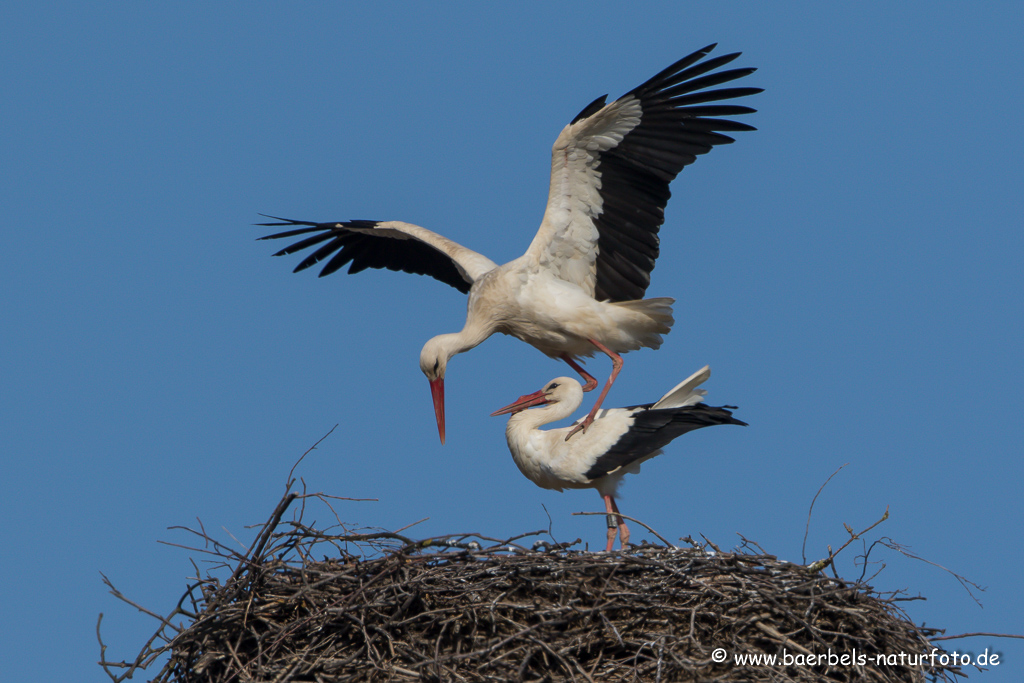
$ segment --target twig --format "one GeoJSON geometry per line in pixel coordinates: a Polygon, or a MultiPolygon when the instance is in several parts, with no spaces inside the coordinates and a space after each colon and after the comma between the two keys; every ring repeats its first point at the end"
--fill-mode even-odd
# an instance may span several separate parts
{"type": "Polygon", "coordinates": [[[709,539],[702,533],[700,533],[701,537],[705,540],[706,543],[712,547],[715,552],[720,553],[722,552],[720,548],[709,539]]]}
{"type": "Polygon", "coordinates": [[[820,494],[835,475],[837,474],[850,463],[845,463],[835,470],[821,486],[818,490],[813,498],[809,508],[803,541],[802,550],[802,563],[806,564],[806,544],[809,533],[809,526],[814,506],[817,499],[820,494]]]}
{"type": "Polygon", "coordinates": [[[884,537],[875,542],[898,552],[907,557],[921,561],[947,572],[951,575],[959,582],[978,605],[982,606],[981,602],[973,593],[968,586],[969,584],[980,591],[985,591],[985,588],[957,573],[943,566],[909,552],[902,545],[897,543],[888,537],[884,537]]]}
{"type": "Polygon", "coordinates": [[[1006,634],[986,632],[973,632],[949,636],[931,637],[930,640],[935,641],[958,639],[970,637],[992,637],[1018,639],[1024,639],[1024,635],[1018,634],[1006,634]]]}
{"type": "Polygon", "coordinates": [[[429,520],[429,517],[425,517],[415,522],[409,524],[396,530],[394,533],[399,533],[419,524],[429,520]]]}
{"type": "Polygon", "coordinates": [[[808,569],[813,572],[819,572],[831,564],[836,556],[840,553],[855,540],[859,538],[864,534],[873,529],[888,519],[889,513],[888,505],[883,515],[877,522],[858,533],[854,533],[849,525],[843,524],[851,537],[839,549],[834,552],[830,551],[828,557],[817,561],[807,566],[808,569]]]}
{"type": "MultiPolygon", "coordinates": [[[[676,547],[659,534],[652,528],[640,520],[619,513],[615,513],[620,517],[640,525],[656,537],[667,547],[672,548],[676,547]]],[[[573,516],[582,515],[607,515],[607,512],[573,512],[573,516]]]]}
{"type": "Polygon", "coordinates": [[[286,482],[286,493],[289,492],[293,482],[293,474],[295,470],[305,457],[330,435],[337,428],[338,424],[335,424],[328,432],[302,454],[294,464],[289,472],[286,482]]]}
{"type": "Polygon", "coordinates": [[[553,535],[552,528],[553,530],[553,521],[550,513],[547,509],[543,502],[541,505],[548,519],[549,524],[547,532],[549,536],[555,544],[559,543],[553,535]]]}
{"type": "MultiPolygon", "coordinates": [[[[244,571],[253,562],[257,561],[261,558],[264,549],[287,507],[295,500],[298,494],[288,493],[278,504],[265,526],[262,532],[239,563],[226,584],[230,586],[236,582],[244,571]]],[[[238,589],[236,584],[236,594],[238,589]]],[[[232,599],[235,593],[231,595],[232,599]]]]}

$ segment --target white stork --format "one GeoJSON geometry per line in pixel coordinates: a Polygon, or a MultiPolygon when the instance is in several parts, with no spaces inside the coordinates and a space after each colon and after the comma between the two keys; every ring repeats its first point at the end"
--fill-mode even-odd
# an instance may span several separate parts
{"type": "Polygon", "coordinates": [[[421,350],[420,367],[429,380],[441,442],[445,442],[444,379],[449,358],[475,347],[497,331],[521,339],[553,358],[564,360],[586,380],[585,392],[599,385],[576,361],[599,351],[611,357],[614,369],[592,410],[579,429],[589,426],[622,366],[621,353],[644,347],[657,349],[673,322],[670,298],[643,299],[659,249],[658,233],[670,195],[669,184],[683,168],[716,145],[734,142],[723,132],[755,130],[750,125],[717,117],[753,113],[750,107],[718,102],[759,93],[760,87],[713,88],[753,73],[753,67],[714,71],[739,56],[739,52],[705,60],[714,44],[683,58],[609,105],[604,95],[587,106],[564,128],[554,143],[548,203],[539,230],[524,255],[502,266],[425,228],[403,222],[362,220],[320,223],[268,217],[280,222],[259,225],[296,227],[259,239],[279,239],[314,233],[277,252],[278,256],[320,245],[294,268],[296,273],[326,259],[321,278],[350,263],[349,274],[378,267],[431,276],[469,295],[467,318],[463,331],[432,337],[421,350]]]}
{"type": "Polygon", "coordinates": [[[508,445],[516,465],[525,476],[540,487],[561,491],[566,488],[595,488],[604,499],[607,515],[607,551],[611,551],[618,532],[623,549],[629,541],[629,531],[619,512],[615,497],[619,483],[626,473],[638,473],[643,462],[662,453],[662,448],[679,436],[695,429],[720,424],[747,425],[733,417],[729,409],[735,406],[711,407],[701,402],[707,391],[696,388],[710,377],[710,368],[706,366],[675,387],[655,403],[635,407],[601,410],[588,431],[569,442],[562,437],[576,428],[572,426],[542,431],[541,426],[568,417],[581,405],[583,396],[582,386],[574,379],[566,377],[555,378],[539,391],[522,397],[491,415],[512,414],[505,429],[508,445]],[[526,410],[534,405],[545,407],[526,410]]]}

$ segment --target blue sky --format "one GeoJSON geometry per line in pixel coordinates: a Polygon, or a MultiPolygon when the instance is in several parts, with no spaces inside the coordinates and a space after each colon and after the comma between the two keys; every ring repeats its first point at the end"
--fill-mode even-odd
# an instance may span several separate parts
{"type": "MultiPolygon", "coordinates": [[[[661,350],[630,353],[606,406],[652,401],[699,367],[710,363],[709,403],[737,405],[749,428],[715,428],[686,435],[622,486],[621,509],[672,540],[701,533],[726,548],[745,536],[782,558],[799,562],[808,506],[824,480],[848,462],[817,499],[807,541],[810,561],[890,509],[890,519],[874,531],[986,587],[980,608],[948,573],[890,551],[871,554],[886,565],[873,585],[929,598],[905,604],[912,619],[954,632],[1024,632],[1019,576],[1024,557],[1022,434],[1024,129],[1015,119],[1024,106],[1024,7],[1018,3],[563,3],[556,6],[479,4],[59,3],[13,1],[0,7],[2,200],[6,246],[0,277],[0,430],[4,468],[4,614],[9,624],[0,651],[11,681],[50,674],[53,680],[103,680],[93,628],[100,611],[111,659],[132,658],[156,624],[108,595],[100,571],[131,598],[155,611],[171,610],[193,572],[189,552],[157,542],[191,540],[168,526],[204,524],[218,538],[247,540],[276,505],[293,462],[336,424],[338,429],[297,468],[310,490],[380,501],[339,504],[347,524],[395,529],[427,517],[411,535],[473,532],[502,538],[549,526],[557,539],[603,544],[603,520],[571,513],[603,509],[597,493],[541,491],[517,472],[504,444],[504,421],[487,414],[566,370],[517,340],[498,336],[452,361],[448,374],[448,445],[440,447],[418,354],[426,338],[462,328],[466,300],[454,289],[426,278],[390,272],[291,275],[298,257],[271,259],[276,244],[257,242],[259,212],[311,220],[398,219],[429,227],[502,263],[522,253],[535,233],[546,200],[551,144],[562,127],[592,98],[619,96],[675,60],[713,41],[759,71],[743,83],[765,88],[747,121],[760,129],[699,159],[675,180],[649,296],[675,296],[676,324],[661,350]]],[[[948,646],[1004,653],[1002,665],[971,680],[1019,680],[1024,662],[1022,642],[974,637],[948,646]]],[[[839,557],[840,574],[856,578],[855,545],[839,557]]],[[[595,358],[588,368],[606,378],[608,362],[595,358]]]]}

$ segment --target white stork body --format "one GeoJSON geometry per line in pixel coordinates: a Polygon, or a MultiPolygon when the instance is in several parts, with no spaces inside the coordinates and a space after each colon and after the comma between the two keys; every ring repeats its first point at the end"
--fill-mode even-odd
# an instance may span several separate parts
{"type": "Polygon", "coordinates": [[[395,221],[355,221],[320,223],[282,219],[261,225],[297,228],[261,238],[274,239],[314,233],[276,253],[281,256],[321,244],[295,268],[297,272],[327,259],[320,276],[329,275],[350,262],[349,274],[371,267],[429,275],[469,295],[466,325],[461,332],[433,337],[421,350],[420,366],[430,381],[442,444],[445,438],[443,381],[448,360],[499,332],[521,339],[551,357],[563,359],[587,380],[586,392],[599,383],[575,362],[600,350],[613,360],[613,372],[582,428],[588,427],[623,363],[618,354],[644,347],[657,348],[673,323],[670,298],[643,299],[659,249],[658,232],[663,221],[671,180],[687,165],[716,145],[734,141],[719,131],[753,131],[750,125],[713,117],[751,113],[753,108],[729,104],[707,104],[761,92],[758,88],[711,88],[754,72],[749,68],[711,72],[738,57],[736,53],[702,61],[714,45],[685,57],[609,105],[603,97],[590,104],[560,133],[553,147],[549,198],[541,226],[525,254],[502,266],[423,227],[395,221]]]}
{"type": "Polygon", "coordinates": [[[735,419],[727,408],[709,407],[701,402],[706,391],[696,388],[710,377],[710,370],[706,365],[653,404],[625,408],[600,410],[588,431],[569,441],[565,439],[575,426],[542,431],[542,426],[569,416],[581,405],[583,394],[582,387],[575,379],[564,377],[554,379],[538,392],[524,396],[492,415],[512,413],[506,428],[506,436],[513,459],[522,473],[539,487],[561,491],[566,488],[595,488],[605,501],[608,518],[607,552],[611,550],[618,531],[623,548],[628,543],[629,531],[619,512],[615,499],[619,483],[626,473],[638,473],[643,462],[662,453],[662,448],[675,438],[689,431],[718,424],[746,424],[735,419]]]}
{"type": "Polygon", "coordinates": [[[436,339],[450,338],[451,355],[471,348],[495,332],[511,335],[531,345],[552,358],[591,356],[596,349],[591,340],[597,340],[618,354],[644,347],[659,348],[662,334],[668,333],[673,322],[670,298],[656,298],[622,302],[598,301],[588,290],[574,282],[563,279],[550,269],[537,266],[528,254],[487,272],[470,291],[466,324],[462,332],[451,335],[442,335],[436,339]]]}

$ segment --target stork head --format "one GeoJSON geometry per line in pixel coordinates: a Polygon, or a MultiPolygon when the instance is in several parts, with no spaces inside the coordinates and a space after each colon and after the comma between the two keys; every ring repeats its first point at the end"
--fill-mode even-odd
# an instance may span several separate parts
{"type": "Polygon", "coordinates": [[[439,434],[442,446],[445,442],[444,378],[448,361],[454,353],[450,344],[446,343],[446,338],[452,335],[442,335],[431,339],[424,345],[420,355],[420,367],[429,382],[439,434]]]}
{"type": "Polygon", "coordinates": [[[559,377],[550,381],[540,390],[520,397],[513,403],[492,413],[492,416],[507,414],[515,414],[532,407],[567,402],[573,406],[568,410],[574,410],[582,401],[582,389],[579,383],[575,379],[567,377],[559,377]]]}

